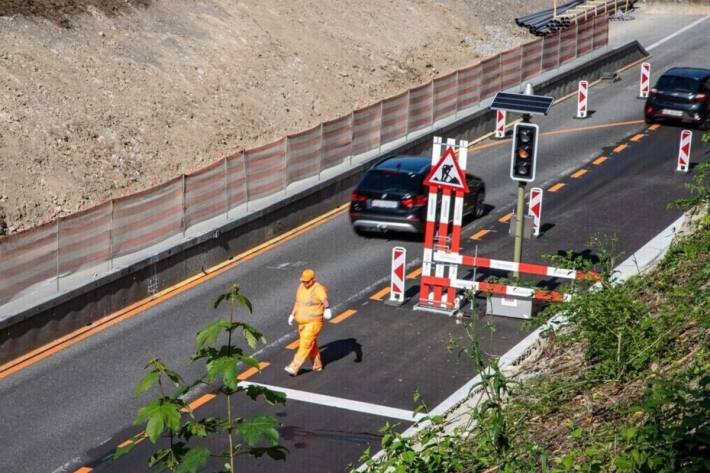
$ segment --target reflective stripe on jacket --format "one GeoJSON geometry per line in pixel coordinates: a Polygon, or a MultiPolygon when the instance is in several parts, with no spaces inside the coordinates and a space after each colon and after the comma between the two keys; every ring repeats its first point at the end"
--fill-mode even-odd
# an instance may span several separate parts
{"type": "Polygon", "coordinates": [[[306,288],[303,284],[300,284],[296,292],[295,309],[295,317],[298,321],[299,318],[304,319],[310,319],[322,317],[325,308],[324,304],[327,297],[327,291],[320,283],[316,282],[310,288],[306,288]]]}

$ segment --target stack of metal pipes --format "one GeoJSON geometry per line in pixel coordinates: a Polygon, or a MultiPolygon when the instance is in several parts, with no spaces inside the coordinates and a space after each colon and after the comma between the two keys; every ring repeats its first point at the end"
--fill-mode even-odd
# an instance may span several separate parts
{"type": "Polygon", "coordinates": [[[619,11],[625,11],[633,8],[637,0],[572,0],[555,6],[551,8],[515,19],[516,24],[527,29],[536,36],[547,36],[572,25],[591,17],[604,14],[613,14],[619,11]]]}

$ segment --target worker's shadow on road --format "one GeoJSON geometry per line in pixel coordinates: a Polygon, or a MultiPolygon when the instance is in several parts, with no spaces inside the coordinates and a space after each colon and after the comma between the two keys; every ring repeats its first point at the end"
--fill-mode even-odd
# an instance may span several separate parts
{"type": "Polygon", "coordinates": [[[322,361],[325,366],[342,359],[353,353],[355,354],[354,362],[358,363],[362,362],[363,356],[361,344],[359,344],[355,338],[349,338],[330,342],[320,347],[321,357],[322,361]]]}

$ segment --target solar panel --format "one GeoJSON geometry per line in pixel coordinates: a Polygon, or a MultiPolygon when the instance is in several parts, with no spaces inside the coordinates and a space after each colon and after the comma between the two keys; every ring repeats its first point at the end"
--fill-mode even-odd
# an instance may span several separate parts
{"type": "Polygon", "coordinates": [[[503,110],[513,112],[536,115],[547,115],[554,98],[546,96],[529,95],[498,92],[494,98],[493,102],[490,107],[492,109],[503,110]]]}

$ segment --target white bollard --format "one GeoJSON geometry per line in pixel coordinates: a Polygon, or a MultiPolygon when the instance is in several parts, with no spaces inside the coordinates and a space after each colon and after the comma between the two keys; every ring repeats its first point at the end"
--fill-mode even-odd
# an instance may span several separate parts
{"type": "Polygon", "coordinates": [[[692,132],[689,130],[681,130],[679,150],[677,165],[676,171],[679,171],[687,173],[689,168],[691,150],[692,138],[692,132]]]}
{"type": "Polygon", "coordinates": [[[389,302],[400,304],[404,302],[405,286],[406,249],[403,247],[394,247],[392,251],[391,281],[389,302]]]}
{"type": "Polygon", "coordinates": [[[533,216],[534,232],[534,236],[538,237],[540,233],[541,219],[541,211],[543,194],[543,190],[539,187],[535,187],[530,190],[530,194],[528,212],[529,215],[533,216]]]}
{"type": "Polygon", "coordinates": [[[647,98],[649,94],[650,86],[650,63],[641,63],[640,84],[640,93],[639,98],[647,98]]]}
{"type": "Polygon", "coordinates": [[[505,138],[505,133],[506,111],[504,110],[496,110],[496,119],[495,138],[505,138]]]}
{"type": "Polygon", "coordinates": [[[582,119],[587,118],[588,102],[588,81],[580,81],[578,87],[578,102],[577,113],[576,118],[582,119]]]}

